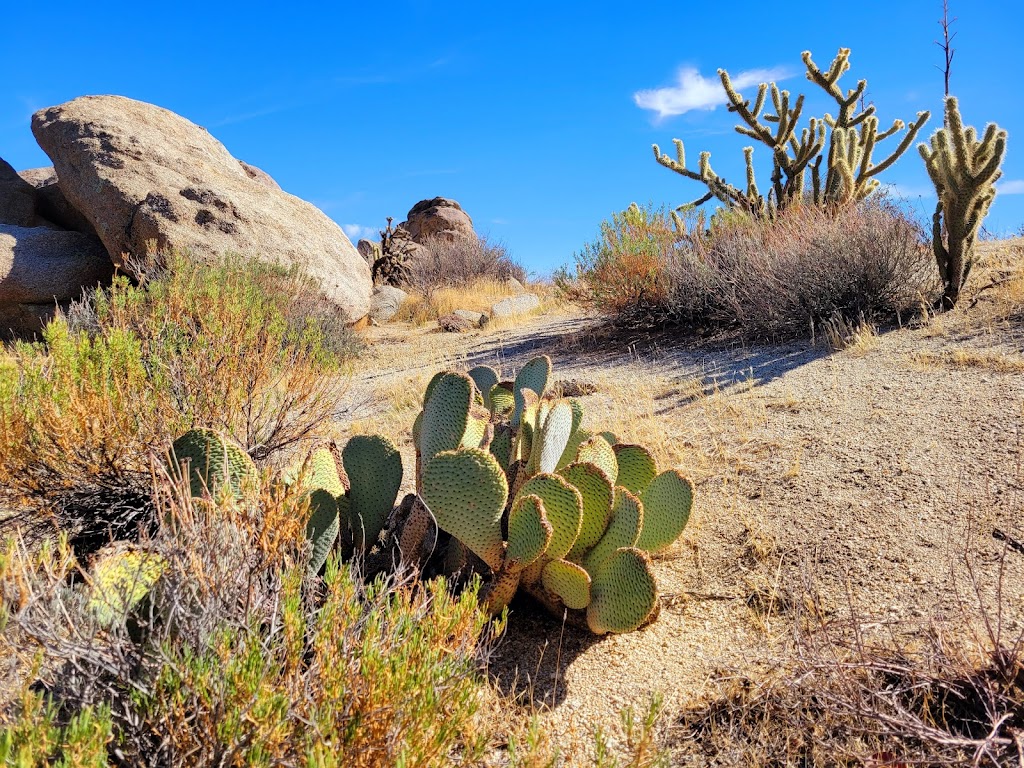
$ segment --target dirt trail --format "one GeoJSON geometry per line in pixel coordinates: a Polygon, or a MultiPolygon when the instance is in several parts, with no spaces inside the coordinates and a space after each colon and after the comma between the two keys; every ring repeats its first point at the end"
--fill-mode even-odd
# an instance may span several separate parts
{"type": "Polygon", "coordinates": [[[564,314],[533,319],[516,328],[461,336],[394,327],[371,330],[371,350],[355,375],[345,422],[355,431],[382,431],[402,438],[406,462],[412,461],[407,432],[426,379],[441,367],[491,363],[510,375],[535,354],[551,354],[557,378],[595,383],[598,392],[582,398],[589,424],[612,428],[622,438],[652,444],[662,465],[678,464],[698,481],[698,509],[682,540],[655,564],[665,600],[659,621],[634,634],[596,639],[569,628],[525,604],[513,603],[509,634],[494,654],[490,670],[503,689],[530,696],[561,741],[577,742],[598,723],[615,725],[623,705],[644,706],[652,692],[662,692],[669,707],[692,704],[731,677],[759,675],[785,646],[793,603],[814,596],[825,616],[856,614],[908,630],[936,617],[964,618],[982,598],[993,604],[1002,560],[1005,629],[1019,632],[1024,618],[1024,557],[992,534],[1023,540],[1024,364],[1018,365],[1024,333],[1003,328],[968,332],[931,328],[892,331],[840,352],[806,344],[772,347],[691,346],[642,335],[610,342],[592,332],[593,322],[583,315],[564,314]]]}

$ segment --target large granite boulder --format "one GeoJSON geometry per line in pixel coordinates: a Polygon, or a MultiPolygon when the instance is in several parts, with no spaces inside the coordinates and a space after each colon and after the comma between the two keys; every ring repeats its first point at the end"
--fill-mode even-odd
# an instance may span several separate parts
{"type": "Polygon", "coordinates": [[[82,290],[109,281],[113,273],[113,266],[104,247],[97,238],[83,233],[36,227],[31,228],[0,224],[0,334],[12,329],[19,332],[38,330],[58,305],[80,297],[82,290]]]}
{"type": "Polygon", "coordinates": [[[319,280],[327,297],[343,309],[354,322],[368,313],[371,289],[369,268],[337,224],[311,204],[268,185],[265,180],[254,179],[228,151],[204,129],[167,110],[120,96],[87,96],[35,113],[31,126],[38,143],[52,159],[61,189],[69,202],[89,220],[117,265],[124,266],[124,254],[139,256],[151,249],[178,249],[197,259],[212,259],[228,251],[286,266],[296,264],[319,280]]]}
{"type": "Polygon", "coordinates": [[[33,227],[41,224],[35,210],[35,191],[33,186],[20,177],[16,171],[7,162],[0,158],[0,224],[4,224],[22,227],[33,227]]]}
{"type": "Polygon", "coordinates": [[[376,287],[373,291],[369,315],[371,320],[378,324],[386,323],[396,315],[407,297],[407,293],[399,288],[385,285],[376,287]]]}
{"type": "Polygon", "coordinates": [[[477,239],[471,218],[455,200],[439,197],[418,202],[411,208],[407,216],[407,220],[400,225],[408,234],[410,239],[422,245],[432,239],[438,239],[453,242],[460,238],[477,239]]]}
{"type": "Polygon", "coordinates": [[[62,228],[96,236],[95,230],[86,218],[68,202],[59,186],[53,166],[23,170],[17,174],[35,189],[35,208],[38,216],[62,228]]]}

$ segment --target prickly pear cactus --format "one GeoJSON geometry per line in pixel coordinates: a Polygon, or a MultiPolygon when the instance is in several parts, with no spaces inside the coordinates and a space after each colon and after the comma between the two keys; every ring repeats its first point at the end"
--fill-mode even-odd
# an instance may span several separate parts
{"type": "Polygon", "coordinates": [[[168,460],[169,468],[175,478],[182,472],[186,472],[192,496],[199,497],[209,494],[218,499],[221,492],[240,498],[244,490],[258,488],[259,479],[255,464],[245,451],[231,439],[213,430],[207,429],[192,429],[174,441],[168,460]]]}
{"type": "Polygon", "coordinates": [[[99,625],[105,628],[112,628],[123,623],[148,595],[167,567],[164,558],[126,542],[117,542],[98,552],[89,574],[89,594],[88,607],[99,625]]]}
{"type": "Polygon", "coordinates": [[[526,363],[513,382],[501,380],[496,370],[482,365],[465,375],[442,371],[428,385],[423,408],[412,430],[417,453],[417,491],[427,511],[451,540],[440,559],[443,572],[476,568],[486,578],[480,599],[491,612],[501,611],[520,589],[530,594],[555,614],[566,616],[596,633],[634,631],[657,616],[659,598],[650,555],[667,549],[681,534],[691,515],[694,485],[675,469],[659,473],[653,455],[640,445],[619,444],[615,434],[585,429],[583,404],[546,395],[551,359],[540,357],[526,363]]]}

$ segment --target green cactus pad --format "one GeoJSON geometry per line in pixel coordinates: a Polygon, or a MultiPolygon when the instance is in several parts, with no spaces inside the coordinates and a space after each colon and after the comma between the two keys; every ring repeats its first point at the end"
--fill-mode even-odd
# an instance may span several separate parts
{"type": "Polygon", "coordinates": [[[508,519],[508,540],[503,567],[506,570],[521,570],[530,565],[546,551],[552,538],[553,528],[546,515],[543,503],[537,495],[520,495],[515,499],[508,519]]]}
{"type": "Polygon", "coordinates": [[[575,610],[581,610],[587,607],[591,599],[590,589],[591,583],[591,576],[578,564],[559,559],[550,561],[546,564],[542,572],[541,583],[546,590],[558,596],[567,608],[575,610]]]}
{"type": "Polygon", "coordinates": [[[618,467],[617,485],[625,488],[635,495],[639,496],[655,477],[657,473],[656,463],[653,457],[647,449],[640,445],[618,444],[614,446],[618,467]]]}
{"type": "Polygon", "coordinates": [[[579,534],[582,516],[582,498],[579,491],[564,479],[556,475],[538,474],[527,481],[519,491],[518,496],[535,495],[541,499],[548,520],[554,529],[551,540],[543,559],[548,560],[562,558],[571,548],[579,534]]]}
{"type": "Polygon", "coordinates": [[[470,448],[483,447],[483,443],[488,439],[489,435],[488,427],[490,423],[490,412],[481,404],[474,403],[470,410],[462,440],[459,447],[470,448]]]}
{"type": "Polygon", "coordinates": [[[507,499],[508,485],[503,471],[492,455],[478,448],[441,452],[425,465],[423,471],[421,496],[442,529],[450,533],[475,553],[494,570],[499,570],[504,554],[504,542],[502,538],[501,519],[507,499]]]}
{"type": "Polygon", "coordinates": [[[632,494],[620,487],[616,487],[611,519],[608,528],[598,543],[584,556],[583,565],[593,578],[604,561],[621,548],[634,546],[641,532],[643,523],[643,508],[641,502],[632,494]]]}
{"type": "Polygon", "coordinates": [[[575,461],[579,463],[589,463],[595,465],[604,472],[613,485],[617,484],[618,466],[616,457],[611,445],[601,435],[594,435],[579,445],[575,461]]]}
{"type": "Polygon", "coordinates": [[[643,492],[640,497],[643,505],[643,528],[635,546],[652,553],[662,551],[671,545],[681,534],[689,519],[692,507],[694,490],[692,482],[676,470],[667,470],[656,477],[643,492]]]}
{"type": "Polygon", "coordinates": [[[189,464],[188,474],[191,496],[200,497],[207,491],[218,497],[218,489],[222,488],[236,498],[240,497],[244,489],[257,487],[258,483],[258,474],[254,463],[245,451],[233,441],[217,432],[207,429],[194,429],[187,432],[175,441],[170,452],[171,472],[177,478],[181,462],[187,460],[189,464]]]}
{"type": "Polygon", "coordinates": [[[515,408],[515,399],[512,390],[506,387],[502,384],[496,384],[490,391],[489,396],[491,407],[492,419],[495,419],[509,416],[515,408]]]}
{"type": "Polygon", "coordinates": [[[448,372],[444,371],[439,371],[431,378],[426,387],[424,392],[423,403],[424,407],[432,395],[435,388],[440,381],[448,372]]]}
{"type": "Polygon", "coordinates": [[[425,403],[420,431],[419,447],[423,464],[429,462],[437,453],[454,450],[461,446],[466,435],[475,388],[471,378],[462,374],[446,372],[439,377],[429,398],[425,403]]]}
{"type": "Polygon", "coordinates": [[[318,574],[326,561],[328,555],[338,536],[340,525],[337,497],[327,490],[321,488],[312,490],[309,494],[310,515],[307,523],[306,534],[313,546],[307,571],[312,575],[318,574]]]}
{"type": "Polygon", "coordinates": [[[497,424],[495,427],[494,435],[488,450],[494,455],[502,469],[508,471],[511,460],[513,432],[507,424],[497,424]]]}
{"type": "Polygon", "coordinates": [[[467,374],[474,382],[478,390],[482,395],[485,407],[490,411],[492,410],[491,391],[499,383],[499,378],[497,373],[493,367],[482,365],[469,370],[467,374]]]}
{"type": "Polygon", "coordinates": [[[574,463],[563,469],[559,473],[580,492],[583,503],[583,512],[579,536],[570,551],[565,555],[565,559],[577,562],[601,539],[609,524],[614,496],[613,488],[606,475],[594,465],[574,463]]]}
{"type": "Polygon", "coordinates": [[[525,404],[522,397],[523,390],[531,390],[537,395],[538,399],[542,398],[546,389],[551,370],[551,359],[545,355],[533,359],[525,364],[516,377],[513,388],[515,399],[515,408],[512,415],[511,422],[513,427],[519,426],[525,404]]]}
{"type": "Polygon", "coordinates": [[[631,632],[644,625],[655,613],[658,603],[657,587],[647,553],[635,548],[620,548],[611,555],[593,577],[591,588],[591,601],[587,609],[587,624],[595,634],[631,632]]]}
{"type": "Polygon", "coordinates": [[[558,462],[562,456],[571,434],[572,418],[571,406],[565,401],[559,401],[544,413],[544,409],[538,413],[538,421],[543,420],[538,439],[534,441],[529,462],[527,466],[527,474],[532,475],[540,472],[552,473],[556,470],[558,462]]]}
{"type": "Polygon", "coordinates": [[[594,436],[592,432],[584,429],[576,429],[572,434],[560,459],[558,465],[558,469],[562,468],[576,462],[579,449],[582,444],[590,439],[594,436]]]}
{"type": "Polygon", "coordinates": [[[335,453],[328,447],[322,447],[313,450],[303,464],[302,475],[302,487],[306,489],[324,489],[336,497],[345,493],[347,475],[343,480],[344,470],[340,471],[335,453]]]}
{"type": "Polygon", "coordinates": [[[534,437],[534,428],[529,420],[524,419],[519,427],[515,442],[514,460],[521,461],[525,464],[532,452],[534,437]]]}
{"type": "Polygon", "coordinates": [[[342,451],[342,461],[351,484],[348,494],[350,501],[349,515],[355,532],[355,523],[360,521],[362,529],[361,535],[354,537],[357,548],[367,549],[375,543],[387,517],[395,503],[402,479],[402,462],[398,450],[388,439],[378,436],[353,436],[342,451]]]}
{"type": "Polygon", "coordinates": [[[162,575],[166,567],[166,559],[156,554],[146,552],[131,544],[124,542],[117,542],[98,552],[90,573],[90,590],[88,608],[101,626],[109,628],[121,623],[145,598],[162,575]]]}

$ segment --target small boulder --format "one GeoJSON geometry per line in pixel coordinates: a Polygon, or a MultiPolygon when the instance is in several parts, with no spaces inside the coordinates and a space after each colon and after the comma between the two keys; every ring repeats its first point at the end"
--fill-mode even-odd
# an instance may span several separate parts
{"type": "Polygon", "coordinates": [[[474,326],[481,329],[489,321],[489,317],[483,313],[469,310],[457,309],[450,314],[469,322],[474,326]]]}
{"type": "Polygon", "coordinates": [[[297,265],[320,282],[325,295],[355,322],[367,314],[372,286],[369,269],[339,226],[312,204],[255,180],[223,145],[202,128],[174,113],[150,104],[118,96],[86,96],[37,112],[32,119],[32,133],[52,160],[64,195],[92,224],[113,260],[123,267],[123,255],[144,256],[150,249],[176,249],[198,260],[211,261],[229,252],[284,266],[297,265]]]}
{"type": "Polygon", "coordinates": [[[460,316],[453,312],[438,318],[438,324],[441,330],[447,332],[466,332],[476,327],[473,322],[460,316]]]}
{"type": "Polygon", "coordinates": [[[371,299],[369,315],[372,322],[379,324],[385,323],[392,319],[408,296],[403,290],[392,286],[379,286],[374,289],[371,299]]]}
{"type": "Polygon", "coordinates": [[[0,330],[37,331],[57,305],[78,298],[84,289],[109,281],[115,268],[98,238],[78,232],[54,230],[40,227],[28,228],[0,224],[0,330]]]}
{"type": "Polygon", "coordinates": [[[507,288],[517,295],[523,294],[528,292],[522,283],[514,277],[509,277],[504,281],[507,288]]]}
{"type": "Polygon", "coordinates": [[[471,218],[456,201],[440,197],[427,200],[423,200],[415,204],[408,213],[407,220],[400,225],[408,234],[409,238],[421,245],[432,239],[446,240],[452,242],[461,237],[476,239],[476,235],[471,218]]]}
{"type": "Polygon", "coordinates": [[[525,293],[517,296],[509,297],[495,303],[491,308],[491,318],[499,318],[527,314],[539,309],[541,303],[539,298],[535,294],[525,293]]]}

